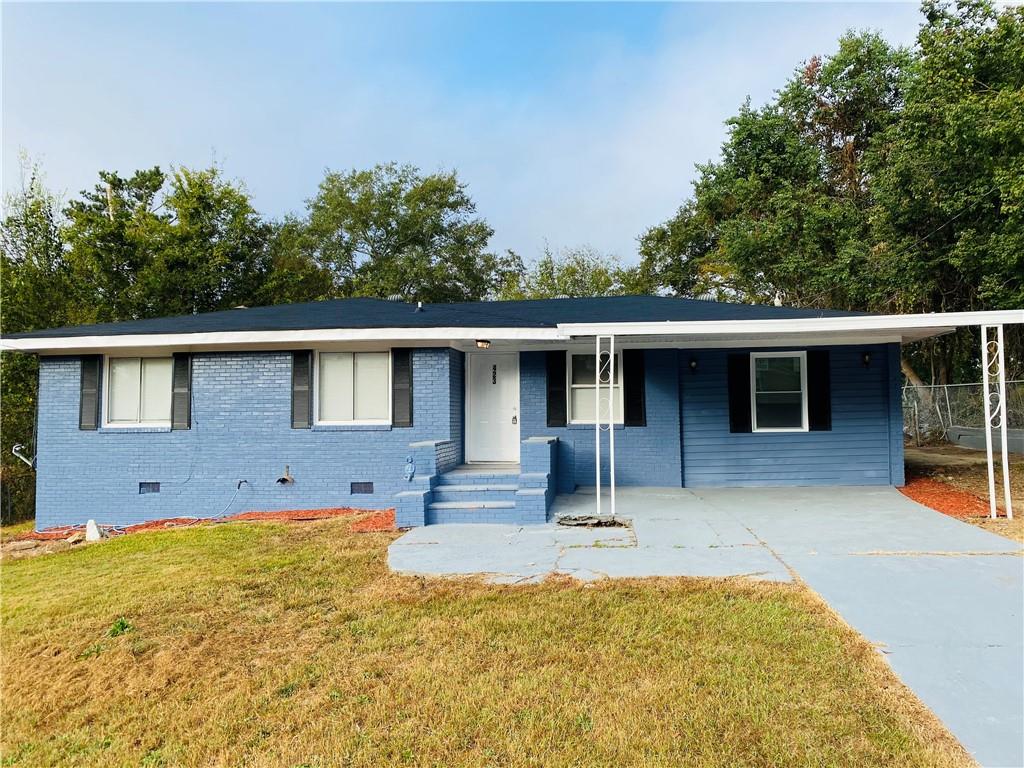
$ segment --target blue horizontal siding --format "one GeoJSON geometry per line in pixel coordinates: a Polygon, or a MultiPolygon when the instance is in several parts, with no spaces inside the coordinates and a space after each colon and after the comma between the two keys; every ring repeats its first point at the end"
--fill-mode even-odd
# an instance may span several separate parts
{"type": "Polygon", "coordinates": [[[820,432],[769,433],[730,433],[727,379],[727,354],[751,350],[696,350],[686,356],[697,360],[697,372],[681,376],[684,484],[690,486],[830,485],[835,484],[874,485],[902,484],[902,423],[898,393],[898,345],[829,347],[831,371],[832,430],[820,432]],[[864,351],[871,351],[871,364],[867,368],[861,363],[864,351]]]}

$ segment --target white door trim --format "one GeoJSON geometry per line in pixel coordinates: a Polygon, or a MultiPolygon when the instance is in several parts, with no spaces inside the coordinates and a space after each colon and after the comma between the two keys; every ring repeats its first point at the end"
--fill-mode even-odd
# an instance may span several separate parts
{"type": "Polygon", "coordinates": [[[503,461],[518,463],[520,459],[521,416],[520,409],[520,364],[518,352],[467,352],[464,377],[465,424],[464,428],[465,440],[464,451],[466,463],[503,461]],[[507,458],[498,459],[492,458],[482,458],[474,455],[477,446],[472,433],[475,422],[473,415],[472,368],[474,361],[480,362],[497,355],[508,357],[514,361],[513,409],[516,420],[515,429],[510,431],[511,439],[502,449],[507,458]]]}

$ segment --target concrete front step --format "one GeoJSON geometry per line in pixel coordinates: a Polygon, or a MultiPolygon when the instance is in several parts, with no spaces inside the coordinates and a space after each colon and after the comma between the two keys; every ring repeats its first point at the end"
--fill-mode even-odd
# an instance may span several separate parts
{"type": "Polygon", "coordinates": [[[514,501],[495,501],[473,500],[465,500],[461,501],[444,501],[440,502],[436,501],[430,504],[427,508],[440,509],[510,509],[515,507],[514,501]]]}
{"type": "Polygon", "coordinates": [[[497,501],[514,502],[518,486],[514,484],[489,484],[483,485],[458,484],[454,485],[438,485],[433,490],[433,502],[472,502],[481,501],[490,502],[497,501]]]}
{"type": "Polygon", "coordinates": [[[486,471],[475,472],[471,471],[460,470],[441,474],[438,478],[438,486],[473,485],[479,486],[481,485],[508,484],[514,485],[518,484],[519,473],[510,473],[486,471]]]}
{"type": "Polygon", "coordinates": [[[514,524],[518,522],[518,514],[513,502],[435,502],[427,506],[425,518],[426,525],[449,523],[503,523],[514,524]]]}

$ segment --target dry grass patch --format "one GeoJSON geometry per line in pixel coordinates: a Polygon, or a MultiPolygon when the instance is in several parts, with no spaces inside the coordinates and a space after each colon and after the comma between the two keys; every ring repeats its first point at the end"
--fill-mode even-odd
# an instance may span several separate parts
{"type": "Polygon", "coordinates": [[[963,752],[893,677],[873,651],[800,587],[675,579],[605,582],[588,587],[565,579],[522,588],[400,577],[386,569],[386,548],[394,534],[351,534],[348,520],[303,525],[243,524],[139,534],[87,548],[2,565],[2,754],[7,765],[189,765],[318,766],[423,765],[949,766],[970,764],[963,752]]]}

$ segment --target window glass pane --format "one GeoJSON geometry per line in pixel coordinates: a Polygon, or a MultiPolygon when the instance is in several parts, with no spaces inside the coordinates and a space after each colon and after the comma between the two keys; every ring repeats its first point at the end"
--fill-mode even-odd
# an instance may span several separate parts
{"type": "MultiPolygon", "coordinates": [[[[594,422],[595,418],[595,391],[593,387],[575,387],[571,389],[570,402],[570,420],[594,422]]],[[[622,419],[622,388],[617,386],[614,390],[615,398],[615,410],[613,420],[619,423],[622,419]]],[[[606,418],[607,410],[607,404],[602,401],[602,422],[606,418]]],[[[608,397],[607,390],[602,390],[602,399],[608,397]]]]}
{"type": "Polygon", "coordinates": [[[595,415],[595,395],[593,387],[584,387],[571,389],[571,419],[575,421],[594,421],[595,415]]]}
{"type": "Polygon", "coordinates": [[[318,384],[319,410],[319,421],[351,421],[353,417],[353,402],[352,383],[353,357],[352,353],[320,353],[319,358],[319,380],[318,384]]]}
{"type": "Polygon", "coordinates": [[[388,411],[389,393],[389,353],[355,353],[354,416],[356,420],[386,420],[390,417],[388,411]]]}
{"type": "Polygon", "coordinates": [[[755,395],[756,405],[756,428],[799,428],[803,427],[802,402],[802,396],[801,392],[785,393],[759,393],[755,395]]]}
{"type": "Polygon", "coordinates": [[[595,359],[594,355],[581,355],[573,354],[572,361],[571,384],[594,384],[595,380],[595,359]]]}
{"type": "Polygon", "coordinates": [[[755,374],[756,392],[801,391],[800,357],[778,357],[776,358],[755,358],[755,374]]]}
{"type": "Polygon", "coordinates": [[[108,373],[109,377],[108,388],[108,412],[107,417],[109,422],[136,422],[139,418],[140,388],[140,358],[118,358],[109,360],[108,373]]]}
{"type": "Polygon", "coordinates": [[[172,360],[167,358],[143,358],[142,366],[141,422],[166,422],[170,420],[171,399],[172,391],[172,360]]]}
{"type": "MultiPolygon", "coordinates": [[[[592,354],[573,354],[572,359],[571,384],[582,385],[594,384],[595,380],[595,356],[592,354]]],[[[621,356],[617,354],[615,361],[615,382],[618,383],[620,379],[621,356]]]]}

